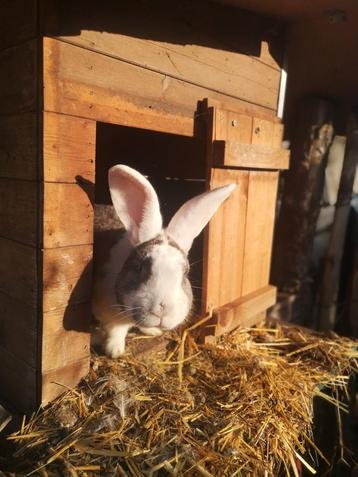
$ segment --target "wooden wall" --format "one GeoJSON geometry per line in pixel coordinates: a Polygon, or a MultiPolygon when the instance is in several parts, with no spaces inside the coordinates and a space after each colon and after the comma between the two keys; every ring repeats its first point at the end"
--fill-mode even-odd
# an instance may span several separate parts
{"type": "Polygon", "coordinates": [[[276,109],[280,76],[280,67],[275,57],[270,52],[274,48],[267,40],[270,24],[256,16],[204,1],[189,2],[124,0],[120,2],[104,0],[99,9],[96,1],[77,1],[63,0],[57,10],[53,9],[45,17],[45,32],[56,40],[46,39],[44,46],[45,91],[44,102],[45,109],[103,121],[189,135],[193,134],[193,118],[199,98],[209,97],[222,101],[229,101],[251,110],[255,104],[272,116],[276,109]]]}
{"type": "Polygon", "coordinates": [[[38,399],[37,391],[39,336],[38,320],[40,263],[41,259],[39,225],[39,212],[42,206],[42,199],[39,184],[39,168],[38,159],[40,151],[38,137],[39,126],[38,103],[38,73],[39,47],[37,39],[36,3],[23,1],[21,10],[15,11],[10,1],[1,6],[1,14],[2,18],[0,31],[0,362],[0,398],[6,398],[8,405],[15,403],[23,410],[29,410],[38,399]]]}
{"type": "MultiPolygon", "coordinates": [[[[0,303],[1,319],[0,356],[4,365],[0,369],[1,392],[20,409],[28,410],[38,403],[52,398],[62,390],[60,384],[73,385],[87,371],[89,350],[88,330],[93,236],[93,184],[95,177],[96,121],[192,137],[197,102],[204,97],[235,105],[244,111],[271,118],[275,115],[280,77],[279,54],[269,36],[270,24],[259,17],[203,1],[168,2],[139,0],[103,1],[14,0],[1,6],[0,55],[0,303]],[[87,180],[87,188],[77,184],[78,177],[87,180]]],[[[106,167],[97,162],[96,168],[106,167]]]]}

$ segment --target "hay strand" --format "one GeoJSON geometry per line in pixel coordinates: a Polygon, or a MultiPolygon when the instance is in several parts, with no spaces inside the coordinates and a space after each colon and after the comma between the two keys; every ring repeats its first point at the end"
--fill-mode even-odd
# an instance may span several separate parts
{"type": "MultiPolygon", "coordinates": [[[[343,413],[347,411],[346,404],[329,395],[329,388],[344,392],[350,372],[357,369],[358,355],[355,342],[333,336],[327,337],[292,326],[276,325],[253,329],[242,329],[220,340],[216,346],[202,346],[195,342],[193,331],[200,325],[196,324],[179,335],[173,335],[170,348],[141,359],[128,354],[121,361],[94,356],[89,376],[74,390],[69,391],[28,420],[24,419],[19,431],[9,438],[17,443],[16,460],[23,464],[15,476],[38,473],[51,477],[59,475],[92,475],[96,471],[103,475],[117,475],[132,477],[169,475],[178,476],[274,476],[282,469],[289,475],[299,476],[299,461],[313,475],[317,472],[311,455],[316,453],[327,460],[313,442],[312,428],[313,398],[325,399],[343,413]]],[[[212,317],[207,314],[201,325],[212,317]]]]}

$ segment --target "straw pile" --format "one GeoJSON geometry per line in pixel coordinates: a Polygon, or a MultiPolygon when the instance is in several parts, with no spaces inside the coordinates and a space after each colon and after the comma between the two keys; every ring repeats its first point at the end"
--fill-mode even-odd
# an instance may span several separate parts
{"type": "Polygon", "coordinates": [[[266,325],[266,328],[241,330],[221,340],[218,346],[198,346],[190,330],[172,338],[170,349],[148,357],[138,358],[129,355],[120,360],[112,360],[102,357],[93,357],[90,375],[74,390],[70,390],[23,425],[19,432],[9,437],[17,443],[16,461],[21,463],[21,469],[15,475],[70,476],[201,476],[276,476],[282,471],[288,475],[298,475],[298,466],[303,465],[314,473],[316,449],[312,439],[312,411],[314,395],[331,400],[341,412],[346,410],[346,405],[328,396],[327,387],[345,391],[349,372],[357,368],[357,355],[352,341],[338,337],[326,338],[292,326],[266,325]]]}

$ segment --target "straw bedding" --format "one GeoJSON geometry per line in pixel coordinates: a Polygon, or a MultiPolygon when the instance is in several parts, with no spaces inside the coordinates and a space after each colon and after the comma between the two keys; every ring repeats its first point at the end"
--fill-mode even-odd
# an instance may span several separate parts
{"type": "Polygon", "coordinates": [[[321,336],[290,325],[266,325],[261,328],[240,330],[222,339],[217,346],[198,346],[193,329],[173,336],[167,349],[137,358],[130,353],[118,361],[102,357],[93,357],[89,375],[77,388],[66,393],[23,424],[20,431],[10,437],[18,445],[14,457],[20,464],[16,475],[69,476],[93,475],[110,476],[255,476],[298,475],[299,466],[304,466],[314,473],[316,455],[320,453],[312,441],[312,412],[314,395],[332,401],[340,412],[346,411],[346,405],[330,396],[327,389],[332,388],[344,394],[349,374],[357,368],[357,354],[354,342],[342,338],[321,336]]]}

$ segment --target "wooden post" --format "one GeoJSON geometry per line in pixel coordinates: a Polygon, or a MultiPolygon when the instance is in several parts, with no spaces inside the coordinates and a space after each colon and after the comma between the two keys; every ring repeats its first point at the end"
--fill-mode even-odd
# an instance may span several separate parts
{"type": "Polygon", "coordinates": [[[356,170],[358,163],[358,112],[352,113],[348,124],[347,133],[347,140],[335,211],[334,219],[329,242],[324,259],[322,277],[320,288],[318,320],[318,328],[325,331],[333,329],[335,325],[340,274],[344,243],[349,216],[353,186],[356,170]]]}
{"type": "Polygon", "coordinates": [[[292,143],[291,152],[291,166],[286,175],[285,186],[274,245],[272,273],[271,282],[278,286],[279,291],[291,295],[295,295],[292,316],[287,317],[306,325],[311,311],[312,302],[307,292],[310,288],[309,266],[313,243],[324,183],[324,176],[329,149],[333,138],[333,129],[332,125],[333,109],[331,102],[317,99],[309,99],[303,102],[297,122],[297,127],[294,135],[291,139],[292,143]]]}

